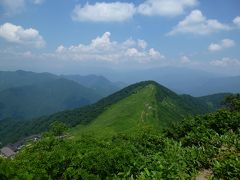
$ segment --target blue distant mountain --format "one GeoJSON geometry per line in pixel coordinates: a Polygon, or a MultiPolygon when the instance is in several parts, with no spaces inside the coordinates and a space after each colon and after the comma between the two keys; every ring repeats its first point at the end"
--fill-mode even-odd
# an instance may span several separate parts
{"type": "Polygon", "coordinates": [[[27,119],[49,114],[63,110],[75,108],[94,103],[102,97],[104,96],[99,93],[97,93],[96,89],[92,89],[81,85],[80,84],[49,73],[37,73],[22,71],[18,71],[14,72],[0,72],[0,120],[6,118],[27,119]]]}

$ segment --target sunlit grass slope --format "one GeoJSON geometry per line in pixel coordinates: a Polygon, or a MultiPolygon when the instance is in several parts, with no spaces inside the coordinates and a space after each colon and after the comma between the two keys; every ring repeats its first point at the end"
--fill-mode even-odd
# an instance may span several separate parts
{"type": "Polygon", "coordinates": [[[159,123],[156,111],[157,107],[155,95],[156,93],[156,87],[152,83],[143,88],[139,90],[135,93],[123,99],[109,107],[106,111],[99,116],[91,123],[87,125],[80,125],[72,129],[72,134],[77,137],[83,133],[94,134],[101,136],[123,132],[131,131],[136,129],[137,127],[142,126],[154,125],[159,126],[159,123]]]}
{"type": "Polygon", "coordinates": [[[108,108],[93,120],[89,124],[85,125],[80,124],[71,130],[70,133],[73,137],[77,138],[83,134],[88,134],[95,135],[101,137],[112,135],[119,133],[125,133],[132,132],[136,130],[140,127],[152,127],[158,130],[169,125],[170,123],[182,120],[186,116],[190,115],[203,113],[208,111],[207,106],[200,101],[196,101],[193,97],[187,97],[180,96],[176,94],[168,89],[152,81],[150,81],[141,88],[139,88],[132,94],[122,99],[108,107],[108,108]]]}

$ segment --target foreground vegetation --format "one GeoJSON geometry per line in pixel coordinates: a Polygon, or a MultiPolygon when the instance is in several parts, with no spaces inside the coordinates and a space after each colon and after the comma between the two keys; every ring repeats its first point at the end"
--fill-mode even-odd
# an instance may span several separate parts
{"type": "Polygon", "coordinates": [[[82,135],[77,141],[69,137],[64,137],[62,133],[66,128],[62,123],[56,123],[52,125],[50,132],[46,133],[40,141],[33,143],[30,142],[22,151],[18,153],[14,159],[0,159],[0,179],[49,179],[110,179],[114,178],[119,179],[190,179],[196,176],[205,169],[212,173],[210,178],[235,179],[240,179],[240,96],[232,96],[226,100],[226,108],[203,116],[198,116],[186,119],[161,132],[156,131],[149,127],[144,127],[132,134],[118,134],[109,138],[97,139],[93,136],[82,135]]]}

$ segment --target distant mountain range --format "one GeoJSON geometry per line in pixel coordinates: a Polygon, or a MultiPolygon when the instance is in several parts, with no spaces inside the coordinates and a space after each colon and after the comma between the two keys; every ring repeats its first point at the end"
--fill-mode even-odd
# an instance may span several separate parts
{"type": "Polygon", "coordinates": [[[121,132],[126,132],[135,130],[137,126],[151,126],[154,128],[159,129],[165,127],[174,122],[177,122],[190,115],[201,114],[213,111],[219,107],[219,103],[224,99],[225,94],[221,94],[207,97],[197,98],[187,95],[179,95],[153,81],[146,81],[135,84],[129,86],[107,97],[102,99],[96,103],[91,105],[61,112],[52,115],[34,119],[30,121],[22,121],[20,122],[13,119],[7,119],[0,122],[0,142],[4,143],[16,141],[20,138],[33,134],[40,133],[47,130],[50,124],[55,121],[60,121],[65,123],[71,127],[75,127],[70,132],[76,138],[83,133],[86,132],[93,134],[98,134],[99,136],[110,135],[121,132]]]}
{"type": "Polygon", "coordinates": [[[110,71],[102,72],[103,75],[109,79],[115,81],[122,81],[126,83],[130,84],[145,80],[153,80],[163,85],[180,94],[189,94],[193,96],[202,96],[209,95],[217,93],[240,93],[240,76],[227,77],[219,74],[209,73],[204,71],[185,68],[179,67],[180,68],[174,67],[163,67],[159,68],[155,68],[142,70],[123,71],[119,72],[110,71]]]}
{"type": "Polygon", "coordinates": [[[220,107],[223,99],[228,93],[235,93],[240,92],[240,77],[220,77],[193,71],[180,69],[170,69],[165,68],[142,71],[137,73],[123,73],[125,78],[120,76],[116,80],[113,74],[112,77],[116,81],[127,79],[126,83],[140,79],[156,79],[156,81],[146,81],[134,84],[120,90],[126,84],[112,82],[103,76],[91,75],[84,76],[78,75],[55,75],[48,73],[38,73],[23,71],[8,72],[0,71],[0,142],[6,142],[13,141],[25,136],[45,131],[51,123],[57,120],[66,123],[72,127],[77,126],[73,133],[89,130],[96,132],[100,129],[106,128],[106,132],[119,132],[133,128],[141,122],[156,127],[162,127],[179,120],[189,115],[200,114],[213,111],[220,107]],[[202,96],[197,98],[189,95],[178,95],[188,93],[195,96],[202,96]],[[163,82],[164,86],[160,85],[156,82],[163,82]],[[170,87],[170,90],[164,87],[170,87]],[[220,92],[222,94],[213,94],[220,92]],[[86,123],[88,128],[85,127],[86,123]]]}
{"type": "MultiPolygon", "coordinates": [[[[123,82],[116,83],[109,80],[103,76],[95,75],[88,75],[84,76],[80,75],[63,75],[59,76],[48,73],[36,73],[19,70],[14,72],[0,71],[0,120],[6,118],[28,119],[45,115],[60,111],[79,107],[93,103],[101,98],[109,95],[126,86],[123,82]]],[[[125,80],[126,84],[137,81],[147,80],[151,79],[164,85],[179,94],[189,94],[193,96],[204,96],[219,93],[240,93],[240,76],[232,77],[219,77],[209,73],[181,68],[175,68],[165,67],[139,71],[128,72],[124,72],[120,74],[113,73],[111,77],[117,81],[121,80],[125,80]]]]}
{"type": "Polygon", "coordinates": [[[20,70],[16,71],[0,71],[0,91],[5,90],[9,88],[21,87],[24,86],[38,84],[44,83],[49,81],[58,79],[59,77],[55,75],[48,73],[37,73],[20,70]]]}
{"type": "Polygon", "coordinates": [[[36,117],[53,113],[64,110],[69,109],[80,107],[91,104],[95,102],[101,98],[110,94],[119,89],[119,87],[113,83],[102,77],[92,75],[88,76],[70,76],[69,78],[61,76],[54,75],[49,73],[36,73],[19,70],[15,72],[0,72],[0,120],[5,118],[24,119],[30,119],[36,117]],[[75,79],[72,77],[77,77],[78,81],[68,79],[75,79]]]}
{"type": "Polygon", "coordinates": [[[115,92],[121,88],[122,88],[125,86],[124,83],[118,82],[114,83],[105,78],[106,77],[95,75],[88,75],[84,76],[78,75],[62,75],[63,78],[71,80],[76,82],[86,87],[93,89],[99,93],[100,95],[107,96],[115,92]]]}
{"type": "Polygon", "coordinates": [[[198,86],[190,88],[189,90],[191,93],[192,94],[196,96],[200,96],[212,94],[219,93],[227,93],[225,92],[233,93],[240,93],[240,76],[235,76],[231,77],[222,77],[214,78],[210,79],[203,83],[200,83],[198,86]]]}
{"type": "Polygon", "coordinates": [[[79,107],[93,103],[97,101],[101,97],[92,90],[73,82],[63,79],[56,79],[43,83],[6,89],[0,92],[0,120],[8,117],[20,119],[26,119],[37,117],[68,109],[79,107]]]}

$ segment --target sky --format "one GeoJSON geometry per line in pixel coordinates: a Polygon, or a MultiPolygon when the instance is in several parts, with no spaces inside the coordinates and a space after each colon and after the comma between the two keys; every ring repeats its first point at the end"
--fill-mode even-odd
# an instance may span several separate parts
{"type": "Polygon", "coordinates": [[[203,70],[209,72],[230,75],[240,75],[240,0],[137,0],[133,1],[125,0],[120,1],[108,0],[103,1],[93,0],[0,0],[0,70],[16,70],[20,69],[38,72],[50,72],[60,74],[76,74],[102,72],[110,70],[127,71],[163,67],[178,67],[203,70]]]}

